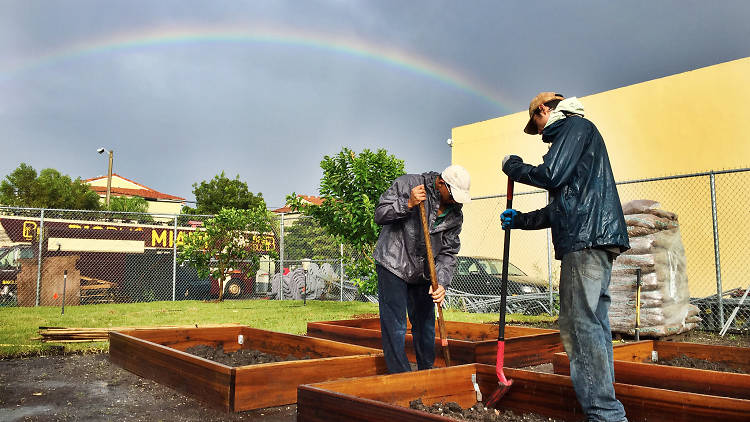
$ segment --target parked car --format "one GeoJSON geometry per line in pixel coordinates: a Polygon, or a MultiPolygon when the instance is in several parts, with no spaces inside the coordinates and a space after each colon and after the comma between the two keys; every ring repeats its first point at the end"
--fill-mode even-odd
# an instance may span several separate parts
{"type": "MultiPolygon", "coordinates": [[[[464,256],[458,256],[456,267],[450,288],[469,294],[500,296],[503,260],[495,258],[464,256]]],[[[548,280],[529,276],[510,262],[508,268],[508,295],[515,295],[541,293],[548,291],[548,280]]]]}

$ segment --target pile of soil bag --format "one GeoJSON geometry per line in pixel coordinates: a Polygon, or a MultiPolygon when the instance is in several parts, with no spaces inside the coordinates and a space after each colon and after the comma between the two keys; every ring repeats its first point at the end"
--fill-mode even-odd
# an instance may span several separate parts
{"type": "Polygon", "coordinates": [[[696,306],[689,303],[690,297],[686,267],[686,259],[681,237],[677,214],[661,209],[659,202],[649,200],[634,200],[623,205],[631,249],[620,255],[613,263],[610,291],[612,302],[610,310],[610,323],[613,331],[634,336],[636,317],[636,270],[641,269],[640,318],[640,335],[647,337],[660,337],[677,334],[693,329],[700,323],[699,310],[696,306]]]}

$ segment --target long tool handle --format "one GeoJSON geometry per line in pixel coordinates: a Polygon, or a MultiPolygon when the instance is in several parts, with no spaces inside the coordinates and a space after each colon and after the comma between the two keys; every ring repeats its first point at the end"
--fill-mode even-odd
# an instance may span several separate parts
{"type": "Polygon", "coordinates": [[[635,331],[635,340],[638,341],[640,340],[640,320],[641,302],[640,298],[641,294],[641,287],[642,283],[641,280],[641,268],[637,268],[636,271],[636,315],[634,333],[635,331]]]}
{"type": "MultiPolygon", "coordinates": [[[[422,225],[427,253],[427,259],[429,266],[430,275],[433,293],[438,289],[438,285],[434,259],[431,243],[430,235],[424,201],[419,204],[422,225]]],[[[447,366],[451,366],[447,334],[443,314],[442,307],[438,305],[438,323],[439,331],[445,364],[447,366]]]]}
{"type": "MultiPolygon", "coordinates": [[[[506,303],[508,279],[509,258],[509,254],[511,231],[510,227],[505,229],[502,271],[501,288],[501,297],[499,319],[498,341],[504,341],[505,320],[506,312],[506,303]]],[[[512,209],[512,201],[513,197],[514,183],[512,179],[508,178],[507,193],[506,209],[512,209]]]]}

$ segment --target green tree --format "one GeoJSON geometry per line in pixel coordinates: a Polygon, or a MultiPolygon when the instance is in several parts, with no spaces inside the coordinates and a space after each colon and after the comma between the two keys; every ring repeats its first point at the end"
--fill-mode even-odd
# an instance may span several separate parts
{"type": "Polygon", "coordinates": [[[129,197],[119,196],[117,197],[110,197],[110,203],[109,210],[116,212],[125,212],[148,213],[149,204],[145,198],[139,197],[129,197]]]}
{"type": "Polygon", "coordinates": [[[261,193],[254,194],[250,192],[246,183],[240,180],[238,174],[233,180],[226,177],[223,171],[211,180],[193,184],[193,190],[196,200],[196,208],[186,207],[183,212],[189,214],[216,214],[223,208],[251,209],[261,205],[265,208],[265,202],[261,193]]]}
{"type": "Polygon", "coordinates": [[[98,194],[92,190],[79,178],[72,180],[70,176],[64,175],[52,168],[43,169],[39,174],[29,164],[22,163],[0,183],[0,204],[11,206],[42,208],[75,209],[97,210],[101,208],[98,194]]]}
{"type": "Polygon", "coordinates": [[[374,221],[373,216],[379,197],[392,183],[398,177],[404,174],[404,162],[381,148],[375,152],[365,149],[358,155],[346,147],[340,152],[333,156],[325,156],[321,163],[323,174],[320,185],[320,194],[324,201],[318,206],[306,204],[294,193],[286,197],[287,201],[292,209],[314,217],[325,230],[350,246],[353,251],[360,259],[350,259],[346,269],[347,276],[357,285],[361,292],[371,294],[378,290],[372,253],[381,229],[374,221]]]}
{"type": "Polygon", "coordinates": [[[223,301],[224,282],[233,270],[239,270],[249,275],[254,274],[259,267],[260,255],[269,252],[262,252],[257,242],[261,242],[261,235],[272,231],[271,221],[263,204],[246,210],[226,208],[222,209],[212,218],[204,222],[203,228],[192,233],[186,237],[180,253],[180,261],[188,263],[196,268],[200,277],[204,278],[209,276],[219,281],[219,301],[223,301]]]}
{"type": "Polygon", "coordinates": [[[335,236],[330,235],[314,218],[298,218],[294,223],[289,226],[285,226],[285,260],[299,260],[304,259],[321,260],[325,259],[338,258],[340,254],[340,245],[335,236]]]}
{"type": "Polygon", "coordinates": [[[111,219],[116,218],[132,220],[137,220],[146,223],[154,221],[152,216],[148,214],[149,206],[148,202],[145,198],[139,197],[130,197],[119,196],[115,197],[111,197],[110,200],[109,211],[115,212],[136,213],[140,214],[125,215],[109,214],[107,217],[111,219]]]}

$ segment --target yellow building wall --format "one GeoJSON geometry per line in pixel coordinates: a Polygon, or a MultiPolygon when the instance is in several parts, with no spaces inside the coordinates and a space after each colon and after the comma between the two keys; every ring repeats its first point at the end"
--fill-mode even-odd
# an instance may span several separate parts
{"type": "Polygon", "coordinates": [[[148,212],[152,214],[180,214],[183,205],[179,202],[155,201],[147,201],[149,206],[148,212]]]}
{"type": "MultiPolygon", "coordinates": [[[[580,98],[588,118],[594,122],[605,139],[616,180],[621,181],[718,170],[750,167],[750,141],[748,101],[750,92],[750,58],[745,58],[580,98]]],[[[623,203],[633,199],[653,199],[661,202],[662,208],[678,213],[688,261],[688,274],[692,296],[706,296],[716,292],[710,183],[707,177],[624,185],[618,188],[623,203]]],[[[471,197],[505,194],[507,179],[501,170],[502,158],[508,154],[520,155],[527,163],[538,165],[547,149],[540,136],[525,135],[522,130],[528,119],[528,111],[454,128],[452,132],[452,162],[467,167],[472,177],[471,197]]],[[[747,285],[746,247],[750,242],[750,187],[750,172],[715,176],[723,290],[747,285]]],[[[473,201],[464,208],[465,222],[461,237],[462,255],[502,256],[502,232],[499,228],[499,215],[505,207],[505,198],[473,201]]],[[[528,273],[547,277],[546,231],[531,232],[513,231],[511,245],[511,261],[528,273]]],[[[514,208],[524,211],[540,208],[547,203],[543,194],[515,196],[514,208]]],[[[541,85],[530,88],[529,97],[540,91],[555,89],[541,85]]],[[[524,185],[516,185],[516,192],[527,192],[535,189],[524,185]]],[[[553,272],[560,264],[554,261],[553,272]]],[[[569,97],[576,93],[564,92],[569,97]]]]}
{"type": "MultiPolygon", "coordinates": [[[[181,202],[147,200],[148,204],[148,213],[155,214],[180,214],[183,206],[181,202]]],[[[111,188],[140,189],[144,189],[143,186],[113,175],[111,183],[111,188]]],[[[107,183],[107,178],[100,178],[102,179],[93,180],[87,183],[91,186],[95,186],[106,187],[107,183]]],[[[106,201],[103,195],[100,200],[102,204],[106,201]]]]}
{"type": "MultiPolygon", "coordinates": [[[[113,175],[111,183],[111,187],[114,188],[140,189],[143,189],[143,186],[137,184],[121,178],[115,175],[113,175]]],[[[107,177],[99,179],[90,181],[88,185],[94,186],[107,187],[107,177]]]]}

